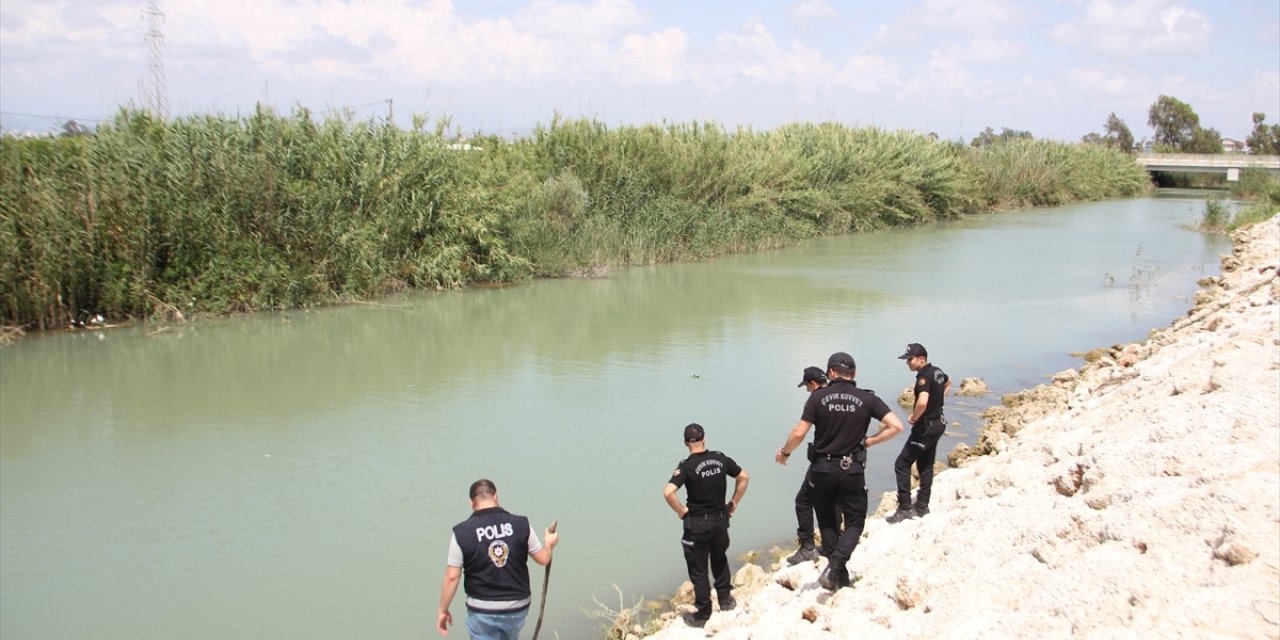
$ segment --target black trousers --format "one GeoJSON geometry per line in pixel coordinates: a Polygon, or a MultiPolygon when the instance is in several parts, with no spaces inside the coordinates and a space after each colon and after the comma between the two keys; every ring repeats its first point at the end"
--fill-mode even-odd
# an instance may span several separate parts
{"type": "Polygon", "coordinates": [[[945,430],[945,424],[942,420],[934,419],[915,426],[894,463],[899,508],[904,509],[912,505],[911,496],[911,466],[916,465],[920,481],[915,504],[926,507],[929,503],[934,472],[934,464],[938,442],[945,430]]]}
{"type": "Polygon", "coordinates": [[[727,513],[722,512],[716,516],[685,516],[684,533],[681,540],[689,578],[693,586],[695,606],[699,617],[710,618],[712,607],[710,594],[713,580],[718,600],[724,602],[731,597],[731,575],[728,564],[727,551],[730,542],[728,531],[729,523],[727,513]],[[710,576],[707,572],[710,565],[710,576]]]}
{"type": "Polygon", "coordinates": [[[797,520],[797,538],[802,541],[807,540],[812,541],[814,537],[814,507],[809,474],[806,472],[801,485],[795,497],[794,503],[797,520]]]}
{"type": "Polygon", "coordinates": [[[822,535],[821,554],[829,557],[832,563],[846,563],[856,548],[864,528],[868,503],[868,496],[865,484],[865,475],[860,464],[847,470],[841,469],[837,461],[819,461],[811,465],[809,474],[813,484],[813,499],[818,528],[822,535]],[[844,525],[842,531],[840,525],[841,517],[844,525]]]}

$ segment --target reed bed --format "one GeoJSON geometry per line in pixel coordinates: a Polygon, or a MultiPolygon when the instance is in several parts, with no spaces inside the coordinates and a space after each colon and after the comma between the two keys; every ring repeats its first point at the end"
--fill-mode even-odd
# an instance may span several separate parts
{"type": "Polygon", "coordinates": [[[452,288],[480,282],[597,272],[621,265],[704,259],[718,254],[784,246],[806,238],[918,224],[987,209],[1137,195],[1147,187],[1146,174],[1126,155],[1103,148],[1023,140],[979,150],[913,133],[828,124],[793,124],[765,132],[698,122],[609,128],[596,120],[554,118],[528,139],[510,142],[494,138],[473,138],[468,149],[444,133],[447,121],[427,130],[420,118],[414,128],[333,118],[318,121],[303,109],[284,116],[262,108],[245,117],[201,116],[161,122],[125,109],[91,136],[30,139],[0,138],[0,325],[44,328],[83,321],[98,314],[119,318],[280,308],[371,298],[408,288],[452,288]]]}

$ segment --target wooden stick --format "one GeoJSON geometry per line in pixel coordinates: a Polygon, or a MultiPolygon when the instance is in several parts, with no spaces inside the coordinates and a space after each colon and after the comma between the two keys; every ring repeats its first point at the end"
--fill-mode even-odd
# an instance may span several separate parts
{"type": "MultiPolygon", "coordinates": [[[[548,560],[546,567],[545,565],[544,581],[542,589],[541,600],[538,617],[533,636],[533,640],[538,639],[544,616],[550,572],[553,558],[548,560]]],[[[549,533],[555,533],[559,521],[553,520],[548,529],[549,533]]]]}

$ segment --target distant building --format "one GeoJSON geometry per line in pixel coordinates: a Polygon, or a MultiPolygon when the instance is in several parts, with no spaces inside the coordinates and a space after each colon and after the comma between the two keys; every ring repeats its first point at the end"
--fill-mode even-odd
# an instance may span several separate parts
{"type": "Polygon", "coordinates": [[[1227,153],[1244,153],[1247,149],[1247,145],[1242,141],[1236,139],[1223,137],[1221,140],[1223,151],[1227,153]]]}

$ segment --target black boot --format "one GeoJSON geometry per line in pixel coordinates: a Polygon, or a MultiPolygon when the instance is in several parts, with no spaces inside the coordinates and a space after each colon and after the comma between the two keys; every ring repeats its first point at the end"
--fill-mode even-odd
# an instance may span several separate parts
{"type": "Polygon", "coordinates": [[[818,579],[819,584],[824,588],[830,591],[836,591],[841,588],[851,586],[852,583],[844,560],[839,561],[831,561],[820,575],[818,579]]]}
{"type": "Polygon", "coordinates": [[[819,557],[819,553],[812,538],[803,538],[799,540],[800,545],[797,551],[785,559],[788,565],[795,565],[804,562],[816,561],[819,557]]]}
{"type": "Polygon", "coordinates": [[[915,518],[917,514],[910,505],[904,508],[900,508],[886,518],[886,521],[891,524],[895,524],[904,520],[915,518]]]}

